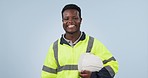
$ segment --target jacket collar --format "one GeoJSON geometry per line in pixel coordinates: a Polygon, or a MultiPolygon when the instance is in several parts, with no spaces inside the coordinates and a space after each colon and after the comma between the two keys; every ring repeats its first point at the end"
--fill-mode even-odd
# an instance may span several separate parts
{"type": "MultiPolygon", "coordinates": [[[[61,45],[65,44],[69,45],[69,43],[63,38],[63,34],[60,39],[60,44],[63,44],[61,45]]],[[[86,36],[87,35],[83,32],[82,31],[82,36],[81,37],[78,41],[78,42],[84,40],[86,36]]]]}

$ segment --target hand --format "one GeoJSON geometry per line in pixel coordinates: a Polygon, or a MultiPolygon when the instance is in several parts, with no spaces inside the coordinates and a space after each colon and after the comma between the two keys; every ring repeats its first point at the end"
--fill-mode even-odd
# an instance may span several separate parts
{"type": "Polygon", "coordinates": [[[91,74],[91,72],[87,70],[82,71],[80,72],[80,76],[83,78],[90,78],[91,74]]]}

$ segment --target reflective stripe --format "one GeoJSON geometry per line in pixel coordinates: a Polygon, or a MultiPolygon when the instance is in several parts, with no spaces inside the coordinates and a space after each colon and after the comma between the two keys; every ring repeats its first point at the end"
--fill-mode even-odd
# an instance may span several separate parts
{"type": "Polygon", "coordinates": [[[67,65],[59,67],[57,70],[46,66],[44,64],[42,70],[48,72],[48,73],[52,73],[56,74],[56,73],[61,71],[64,70],[78,70],[78,65],[67,65]]]}
{"type": "Polygon", "coordinates": [[[78,70],[78,66],[76,65],[64,65],[66,66],[62,66],[57,69],[58,73],[59,72],[63,70],[78,70]]]}
{"type": "Polygon", "coordinates": [[[57,70],[46,66],[44,64],[42,70],[47,72],[56,74],[57,72],[57,70]]]}
{"type": "Polygon", "coordinates": [[[60,65],[58,59],[58,39],[55,43],[54,41],[53,47],[55,60],[56,60],[58,67],[60,67],[60,65]]]}
{"type": "Polygon", "coordinates": [[[104,64],[105,64],[113,60],[115,61],[117,60],[113,57],[109,58],[108,60],[104,60],[103,63],[104,64]]]}
{"type": "Polygon", "coordinates": [[[104,67],[106,68],[111,76],[112,77],[116,76],[115,75],[115,71],[114,73],[113,69],[109,66],[104,67]]]}
{"type": "Polygon", "coordinates": [[[90,36],[89,35],[89,39],[87,48],[86,52],[88,53],[91,52],[92,46],[93,46],[94,38],[90,36]]]}

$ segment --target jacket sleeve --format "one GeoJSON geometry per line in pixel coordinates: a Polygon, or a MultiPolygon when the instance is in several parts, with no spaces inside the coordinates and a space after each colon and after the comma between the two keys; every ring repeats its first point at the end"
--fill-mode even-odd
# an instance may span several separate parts
{"type": "Polygon", "coordinates": [[[97,76],[97,78],[113,78],[118,71],[118,62],[116,60],[106,47],[99,41],[95,39],[94,42],[92,50],[93,54],[94,54],[99,57],[100,57],[102,61],[104,66],[101,70],[97,72],[93,72],[91,76],[91,78],[96,78],[92,76],[97,76]]]}
{"type": "Polygon", "coordinates": [[[41,74],[41,78],[56,78],[57,70],[56,71],[57,67],[56,61],[54,57],[53,44],[52,44],[49,49],[45,59],[44,63],[41,74]]]}
{"type": "Polygon", "coordinates": [[[104,67],[98,72],[99,71],[93,72],[91,73],[91,77],[89,78],[113,78],[113,76],[111,76],[108,70],[104,67]]]}

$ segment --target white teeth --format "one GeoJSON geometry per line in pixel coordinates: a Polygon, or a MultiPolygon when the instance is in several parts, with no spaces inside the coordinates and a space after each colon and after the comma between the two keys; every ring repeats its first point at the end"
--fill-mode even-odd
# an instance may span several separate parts
{"type": "Polygon", "coordinates": [[[69,25],[68,28],[71,28],[75,26],[76,25],[69,25]]]}

